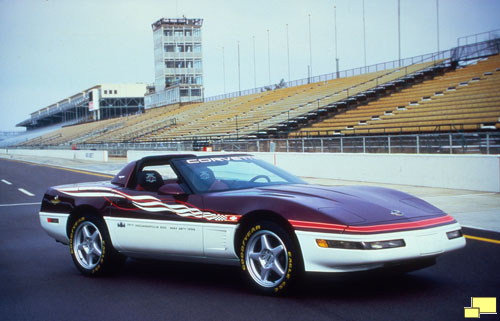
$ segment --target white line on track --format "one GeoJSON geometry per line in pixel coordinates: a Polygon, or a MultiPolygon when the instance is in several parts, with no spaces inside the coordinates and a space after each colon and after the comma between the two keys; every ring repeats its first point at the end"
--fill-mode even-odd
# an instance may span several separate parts
{"type": "Polygon", "coordinates": [[[29,196],[35,196],[35,195],[28,191],[22,188],[18,188],[19,191],[29,196]]]}
{"type": "Polygon", "coordinates": [[[35,202],[37,203],[25,203],[9,204],[0,204],[0,207],[4,207],[19,206],[37,205],[38,205],[42,204],[39,202],[35,202]]]}
{"type": "Polygon", "coordinates": [[[1,180],[1,181],[6,184],[8,185],[12,185],[12,183],[4,179],[1,180]]]}

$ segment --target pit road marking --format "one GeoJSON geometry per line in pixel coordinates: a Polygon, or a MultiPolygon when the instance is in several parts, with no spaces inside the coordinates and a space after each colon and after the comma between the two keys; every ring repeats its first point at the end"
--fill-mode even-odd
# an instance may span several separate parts
{"type": "Polygon", "coordinates": [[[500,244],[500,240],[491,239],[468,235],[464,235],[465,238],[471,239],[484,242],[492,243],[496,244],[500,244]]]}
{"type": "Polygon", "coordinates": [[[29,196],[34,196],[36,195],[22,188],[18,188],[19,191],[29,196]]]}
{"type": "Polygon", "coordinates": [[[39,202],[35,202],[37,203],[25,203],[9,204],[0,204],[0,207],[4,207],[19,206],[37,205],[38,205],[42,204],[39,202]]]}

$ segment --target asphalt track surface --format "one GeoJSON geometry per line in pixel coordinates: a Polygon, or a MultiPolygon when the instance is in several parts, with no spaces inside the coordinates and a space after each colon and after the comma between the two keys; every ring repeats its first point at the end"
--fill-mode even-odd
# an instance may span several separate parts
{"type": "MultiPolygon", "coordinates": [[[[483,240],[468,239],[466,248],[441,257],[433,267],[403,275],[385,275],[370,273],[342,276],[308,275],[301,287],[286,297],[272,298],[254,294],[244,286],[238,267],[159,261],[128,260],[123,269],[114,276],[98,278],[83,277],[75,268],[70,256],[68,247],[57,243],[41,229],[38,217],[39,203],[47,186],[109,179],[108,177],[9,160],[0,160],[0,320],[419,320],[464,320],[464,307],[470,306],[471,297],[500,297],[500,243],[490,242],[500,239],[500,234],[469,229],[465,229],[465,234],[487,239],[483,240]]],[[[498,315],[481,315],[481,320],[498,320],[498,315]]]]}

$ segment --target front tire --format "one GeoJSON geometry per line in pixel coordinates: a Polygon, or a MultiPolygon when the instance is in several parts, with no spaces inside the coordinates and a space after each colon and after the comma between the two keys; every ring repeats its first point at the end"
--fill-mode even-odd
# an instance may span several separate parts
{"type": "Polygon", "coordinates": [[[292,285],[297,282],[300,272],[300,254],[298,248],[295,243],[286,231],[278,225],[272,222],[263,221],[250,226],[241,241],[240,263],[246,279],[249,285],[260,293],[276,295],[282,294],[289,290],[292,285]]]}
{"type": "Polygon", "coordinates": [[[125,258],[116,251],[113,247],[106,227],[102,220],[92,216],[85,216],[80,218],[73,224],[70,235],[70,252],[74,263],[81,273],[88,276],[99,276],[113,271],[124,262],[125,258]]]}

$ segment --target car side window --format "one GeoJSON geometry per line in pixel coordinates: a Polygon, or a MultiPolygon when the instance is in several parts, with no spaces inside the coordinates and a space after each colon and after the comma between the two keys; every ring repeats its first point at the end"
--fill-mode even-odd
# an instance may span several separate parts
{"type": "Polygon", "coordinates": [[[137,183],[135,187],[136,190],[146,191],[153,192],[157,192],[160,187],[167,183],[174,183],[178,181],[178,177],[169,165],[165,165],[145,166],[141,171],[137,173],[137,183]]]}

